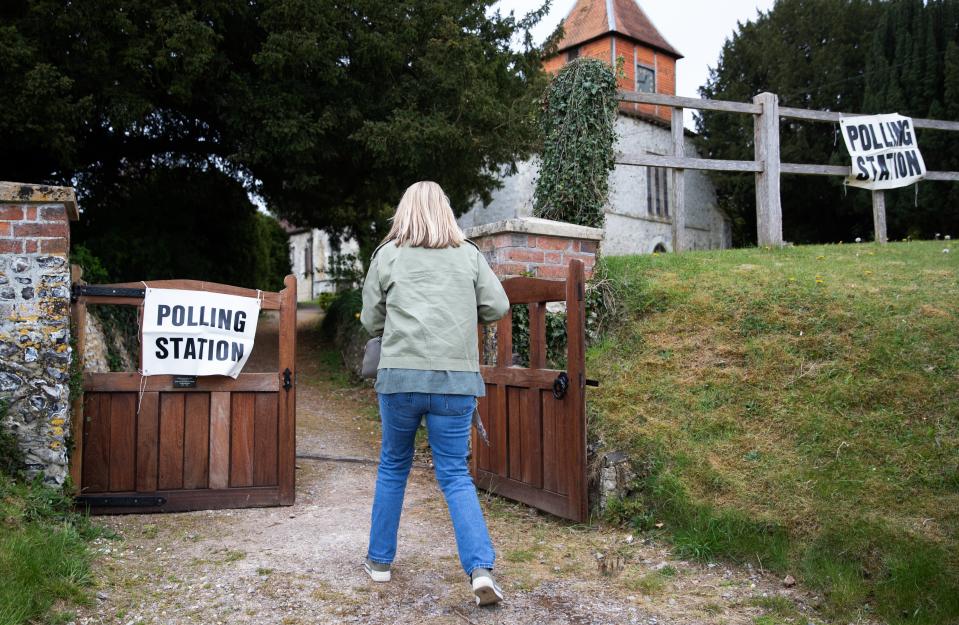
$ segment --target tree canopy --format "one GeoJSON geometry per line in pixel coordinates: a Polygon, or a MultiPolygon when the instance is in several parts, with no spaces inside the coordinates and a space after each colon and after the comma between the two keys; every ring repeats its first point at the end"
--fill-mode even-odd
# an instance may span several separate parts
{"type": "MultiPolygon", "coordinates": [[[[146,172],[158,169],[219,170],[263,198],[272,212],[297,224],[350,232],[362,239],[374,239],[403,189],[419,178],[439,181],[461,212],[474,198],[487,198],[497,183],[496,172],[528,154],[535,141],[535,101],[546,81],[528,29],[545,13],[545,7],[521,19],[489,10],[492,0],[351,0],[345,3],[322,0],[204,0],[75,2],[70,0],[11,0],[0,5],[0,77],[6,96],[0,111],[0,171],[5,179],[75,185],[90,221],[101,207],[92,199],[112,194],[117,185],[138,186],[146,172]]],[[[142,209],[128,204],[126,213],[133,219],[142,209]]]]}
{"type": "MultiPolygon", "coordinates": [[[[781,106],[859,113],[898,112],[908,116],[959,119],[955,97],[948,103],[947,89],[959,89],[959,52],[948,53],[959,41],[958,0],[779,0],[773,9],[742,25],[725,44],[718,63],[700,92],[706,98],[747,101],[763,90],[778,94],[781,106]],[[948,87],[950,75],[956,74],[955,86],[948,87]]],[[[844,189],[841,178],[785,175],[781,179],[784,237],[795,242],[826,242],[873,236],[869,193],[856,189],[844,189]]],[[[926,182],[918,186],[887,193],[889,236],[898,238],[959,231],[956,184],[926,182]]],[[[781,157],[783,162],[849,165],[848,156],[836,125],[784,120],[781,126],[781,157]]],[[[753,132],[751,116],[706,112],[697,119],[701,148],[709,158],[753,159],[753,132]]],[[[756,242],[754,182],[751,175],[715,175],[720,202],[732,213],[736,244],[756,242]]],[[[957,169],[954,156],[959,137],[920,130],[919,145],[929,169],[957,169]]]]}

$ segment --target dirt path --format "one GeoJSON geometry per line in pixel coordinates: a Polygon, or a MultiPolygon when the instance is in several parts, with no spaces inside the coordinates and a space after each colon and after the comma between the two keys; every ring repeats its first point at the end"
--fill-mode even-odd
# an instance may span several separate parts
{"type": "MultiPolygon", "coordinates": [[[[354,623],[563,624],[616,623],[753,623],[757,617],[769,614],[766,624],[794,622],[816,598],[757,571],[671,560],[668,548],[618,530],[572,525],[503,499],[482,497],[499,558],[496,570],[508,600],[494,609],[476,609],[457,559],[451,525],[431,471],[415,468],[408,488],[393,583],[373,585],[360,568],[366,546],[378,448],[378,426],[372,390],[347,385],[322,349],[315,331],[317,312],[301,311],[298,337],[297,500],[293,507],[102,517],[119,538],[97,542],[96,599],[77,613],[75,623],[252,623],[261,624],[354,623]],[[315,459],[330,456],[365,459],[366,463],[315,459]]],[[[266,318],[260,322],[258,344],[275,340],[276,322],[266,318]]],[[[268,367],[275,354],[254,351],[251,368],[268,367]]]]}

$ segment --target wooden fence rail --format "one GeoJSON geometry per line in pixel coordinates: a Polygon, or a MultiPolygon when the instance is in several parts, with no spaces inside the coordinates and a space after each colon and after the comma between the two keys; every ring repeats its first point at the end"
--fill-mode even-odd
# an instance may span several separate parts
{"type": "MultiPolygon", "coordinates": [[[[763,246],[779,246],[783,245],[780,175],[800,175],[849,176],[852,170],[850,166],[791,163],[782,163],[780,159],[780,118],[787,118],[816,122],[835,123],[854,114],[779,106],[778,95],[766,92],[757,95],[751,103],[682,97],[663,94],[619,91],[618,98],[625,102],[672,107],[671,128],[673,154],[668,156],[622,153],[617,155],[616,165],[662,167],[670,169],[672,174],[671,203],[675,208],[673,219],[673,249],[678,252],[688,249],[685,234],[685,211],[683,173],[685,169],[751,173],[755,174],[758,245],[763,246]],[[754,115],[754,159],[750,161],[695,158],[685,156],[683,116],[685,108],[754,115]]],[[[884,191],[872,191],[875,240],[881,244],[887,241],[884,191]]],[[[959,122],[913,118],[913,124],[916,129],[959,131],[959,122]]],[[[959,171],[928,171],[925,180],[954,182],[959,180],[959,171]]]]}

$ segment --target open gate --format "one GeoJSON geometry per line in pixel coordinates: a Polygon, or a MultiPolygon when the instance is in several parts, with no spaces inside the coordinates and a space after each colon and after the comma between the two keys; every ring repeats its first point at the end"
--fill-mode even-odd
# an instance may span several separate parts
{"type": "MultiPolygon", "coordinates": [[[[488,447],[473,433],[471,469],[478,487],[568,519],[584,521],[587,515],[585,388],[585,335],[584,268],[581,260],[571,260],[566,281],[519,277],[507,279],[502,283],[511,305],[529,305],[529,368],[512,366],[512,314],[508,314],[497,323],[496,366],[481,366],[487,394],[478,401],[490,443],[488,447]],[[546,302],[565,301],[567,314],[567,368],[566,372],[547,368],[546,337],[546,302]]],[[[481,356],[483,351],[481,330],[481,356]]]]}
{"type": "MultiPolygon", "coordinates": [[[[296,279],[287,275],[282,292],[259,292],[264,310],[279,310],[279,358],[277,371],[268,373],[242,373],[235,379],[223,376],[199,376],[192,387],[184,388],[169,375],[143,377],[137,372],[83,373],[83,402],[73,404],[73,432],[77,433],[70,474],[79,494],[78,503],[89,506],[93,513],[129,513],[288,505],[294,504],[295,460],[295,385],[296,279]]],[[[106,285],[74,285],[74,318],[79,352],[82,356],[87,304],[143,305],[144,282],[106,285]]],[[[150,281],[149,287],[201,291],[257,298],[256,290],[193,280],[150,281]]]]}

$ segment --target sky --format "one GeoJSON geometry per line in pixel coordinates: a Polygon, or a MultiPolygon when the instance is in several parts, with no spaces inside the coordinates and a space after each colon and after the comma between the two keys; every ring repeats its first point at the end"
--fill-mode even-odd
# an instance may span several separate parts
{"type": "MultiPolygon", "coordinates": [[[[737,22],[747,22],[756,17],[758,11],[766,11],[772,8],[775,0],[639,0],[639,4],[664,38],[684,55],[677,65],[677,96],[699,97],[698,88],[706,82],[710,66],[715,68],[723,45],[737,28],[737,22]]],[[[542,42],[568,13],[575,4],[575,0],[553,0],[550,12],[533,32],[537,43],[542,42]]],[[[518,17],[542,5],[542,0],[500,0],[494,7],[507,14],[511,9],[518,17]]],[[[692,111],[686,109],[686,126],[692,128],[692,111]]]]}

